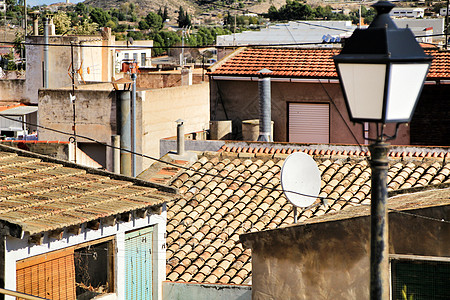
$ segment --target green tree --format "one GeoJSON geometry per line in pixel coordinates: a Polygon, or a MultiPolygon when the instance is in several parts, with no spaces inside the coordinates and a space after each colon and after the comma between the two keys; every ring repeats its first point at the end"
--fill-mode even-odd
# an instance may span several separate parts
{"type": "Polygon", "coordinates": [[[178,12],[177,23],[178,21],[178,27],[184,27],[185,21],[185,14],[184,10],[182,6],[180,6],[178,12]]]}
{"type": "Polygon", "coordinates": [[[72,21],[70,17],[63,11],[59,11],[54,14],[53,18],[53,22],[55,26],[55,33],[58,35],[66,34],[72,30],[72,21]]]}
{"type": "Polygon", "coordinates": [[[90,17],[92,21],[96,23],[101,27],[107,26],[106,25],[106,24],[111,18],[109,14],[102,9],[97,7],[95,7],[90,13],[90,17]]]}
{"type": "Polygon", "coordinates": [[[157,32],[161,30],[163,26],[162,17],[155,13],[151,12],[146,15],[145,20],[152,32],[157,32]]]}

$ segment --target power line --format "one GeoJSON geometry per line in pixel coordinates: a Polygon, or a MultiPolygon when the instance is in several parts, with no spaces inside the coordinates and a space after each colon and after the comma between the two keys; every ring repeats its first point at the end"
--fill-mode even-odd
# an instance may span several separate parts
{"type": "MultiPolygon", "coordinates": [[[[97,45],[77,44],[76,47],[83,48],[103,48],[126,49],[189,49],[199,49],[211,47],[218,48],[231,48],[234,46],[228,45],[214,45],[192,46],[191,45],[185,46],[148,46],[134,45],[130,46],[114,45],[97,45]]],[[[266,47],[289,46],[305,46],[309,45],[332,44],[341,44],[341,42],[331,42],[319,41],[317,42],[312,42],[290,43],[268,44],[243,44],[238,47],[266,47]]],[[[21,45],[30,46],[40,46],[63,47],[69,47],[72,45],[70,44],[34,43],[28,42],[22,42],[21,45]]],[[[12,42],[0,41],[0,44],[4,44],[15,45],[16,43],[12,42]]]]}
{"type": "MultiPolygon", "coordinates": [[[[242,184],[251,184],[246,181],[240,180],[236,178],[225,176],[218,174],[212,174],[207,172],[203,172],[169,162],[159,159],[143,154],[134,152],[130,150],[117,147],[101,142],[89,137],[77,134],[76,137],[80,137],[87,140],[97,143],[104,146],[134,154],[162,163],[170,165],[181,169],[199,174],[205,176],[210,176],[214,178],[228,179],[234,182],[238,182],[242,184]]],[[[319,206],[324,205],[326,208],[328,205],[326,200],[341,201],[344,199],[337,199],[330,197],[317,196],[309,195],[294,191],[281,190],[274,187],[268,187],[256,181],[253,185],[254,185],[267,190],[281,192],[286,193],[291,193],[320,200],[320,202],[311,205],[305,208],[302,208],[302,212],[315,208],[319,206]]],[[[72,135],[74,134],[65,132],[60,130],[54,129],[48,127],[27,122],[18,120],[4,116],[5,115],[0,115],[2,117],[12,121],[20,122],[27,125],[33,126],[66,135],[74,136],[72,135]]],[[[436,219],[429,217],[408,213],[393,209],[389,209],[397,213],[409,214],[409,215],[445,223],[450,223],[450,221],[436,219]]],[[[362,205],[369,205],[371,204],[358,203],[354,203],[349,200],[344,200],[345,204],[362,205]]]]}

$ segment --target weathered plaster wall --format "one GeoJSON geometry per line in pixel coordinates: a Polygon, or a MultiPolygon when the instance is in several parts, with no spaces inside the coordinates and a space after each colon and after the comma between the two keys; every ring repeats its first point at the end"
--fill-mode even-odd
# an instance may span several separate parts
{"type": "MultiPolygon", "coordinates": [[[[44,87],[43,78],[43,61],[44,57],[43,46],[37,44],[42,44],[44,40],[43,36],[28,36],[26,50],[27,55],[26,84],[26,96],[30,99],[31,103],[38,103],[38,89],[44,87]]],[[[49,62],[49,88],[58,88],[68,86],[70,86],[72,82],[68,72],[71,61],[71,52],[70,47],[50,46],[48,52],[49,62]]],[[[49,36],[49,44],[69,44],[76,41],[76,37],[63,37],[49,36]]],[[[78,49],[74,46],[74,65],[79,66],[78,53],[78,49]]]]}
{"type": "MultiPolygon", "coordinates": [[[[160,150],[159,139],[176,135],[176,120],[181,119],[185,120],[185,133],[202,131],[209,128],[209,85],[206,83],[194,85],[162,89],[147,90],[142,104],[142,127],[143,153],[155,157],[159,157],[160,150]]],[[[143,161],[144,169],[154,162],[147,159],[143,161]]]]}
{"type": "MultiPolygon", "coordinates": [[[[272,106],[272,121],[274,121],[274,141],[281,142],[288,142],[288,103],[329,103],[330,115],[330,143],[344,143],[349,144],[364,143],[361,124],[354,125],[349,119],[346,106],[338,83],[331,83],[279,82],[272,81],[271,86],[272,106]]],[[[259,99],[257,78],[253,81],[225,80],[211,80],[211,120],[232,120],[234,137],[241,140],[241,121],[259,118],[259,99]]],[[[409,127],[401,127],[398,138],[391,144],[409,144],[409,127]]],[[[394,133],[390,124],[387,130],[388,134],[394,133]]]]}
{"type": "Polygon", "coordinates": [[[21,100],[26,103],[29,99],[26,98],[24,91],[25,84],[25,80],[21,79],[12,79],[8,80],[0,80],[0,100],[4,101],[5,100],[19,101],[21,100]]]}
{"type": "MultiPolygon", "coordinates": [[[[113,73],[113,49],[109,48],[102,48],[97,46],[106,46],[114,41],[108,39],[106,34],[103,40],[98,36],[89,36],[83,37],[75,36],[49,36],[49,44],[66,45],[68,46],[49,46],[48,54],[49,60],[49,79],[48,88],[52,89],[72,86],[72,80],[70,76],[71,70],[72,56],[70,44],[74,42],[73,51],[73,62],[75,73],[79,68],[83,78],[77,73],[75,75],[75,83],[86,81],[110,81],[113,73]],[[78,44],[85,45],[92,45],[97,47],[77,47],[78,44]]],[[[38,103],[38,89],[44,88],[43,77],[43,65],[44,53],[42,44],[44,40],[43,36],[27,36],[27,44],[26,48],[27,54],[26,87],[25,95],[33,103],[38,103]]]]}
{"type": "Polygon", "coordinates": [[[252,296],[251,293],[251,286],[243,285],[210,284],[187,283],[177,282],[163,282],[163,300],[218,300],[224,299],[231,300],[250,300],[252,296]]]}
{"type": "MultiPolygon", "coordinates": [[[[111,136],[116,134],[116,106],[115,93],[111,90],[76,90],[75,94],[76,126],[77,134],[86,136],[101,142],[111,144],[111,136]]],[[[73,109],[72,104],[69,99],[70,89],[48,89],[39,91],[39,125],[69,133],[73,132],[72,128],[73,124],[73,109]]],[[[62,141],[68,141],[71,135],[65,135],[41,128],[39,131],[39,140],[62,141]]],[[[107,169],[112,170],[112,152],[110,148],[105,149],[107,169]]],[[[91,143],[93,142],[80,138],[79,137],[78,142],[91,143]]]]}
{"type": "MultiPolygon", "coordinates": [[[[267,299],[369,299],[369,291],[370,218],[366,216],[352,219],[294,226],[271,231],[260,232],[256,234],[257,238],[251,238],[244,242],[246,247],[250,246],[252,250],[252,288],[254,300],[267,299]]],[[[389,213],[389,226],[390,254],[403,254],[429,256],[441,256],[450,257],[450,227],[438,224],[434,221],[402,214],[389,213]]],[[[448,219],[450,215],[450,206],[438,207],[409,212],[440,219],[448,219]]]]}

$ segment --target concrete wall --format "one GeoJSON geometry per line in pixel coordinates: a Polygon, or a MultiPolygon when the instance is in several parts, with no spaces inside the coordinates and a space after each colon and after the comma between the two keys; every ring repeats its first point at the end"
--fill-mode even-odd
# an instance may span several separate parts
{"type": "MultiPolygon", "coordinates": [[[[282,82],[272,81],[271,87],[272,103],[272,121],[274,121],[274,142],[288,142],[288,103],[329,103],[330,115],[330,143],[344,143],[349,144],[364,143],[362,125],[350,122],[344,100],[338,83],[288,82],[282,82]]],[[[233,120],[233,133],[236,139],[242,139],[242,130],[241,121],[259,118],[259,99],[257,77],[252,81],[228,80],[217,80],[211,79],[211,120],[233,120]]],[[[409,128],[401,126],[397,140],[392,141],[392,144],[409,144],[409,128]]],[[[388,125],[386,132],[391,135],[394,131],[392,125],[388,125]]]]}
{"type": "MultiPolygon", "coordinates": [[[[252,299],[359,299],[369,299],[369,288],[370,218],[366,216],[343,220],[293,226],[276,230],[256,233],[253,237],[244,238],[244,246],[252,248],[252,299]]],[[[442,225],[438,222],[403,214],[389,213],[389,226],[390,254],[402,254],[441,257],[450,257],[449,226],[442,225]]],[[[448,220],[450,216],[450,205],[434,208],[407,211],[410,213],[448,220]]]]}
{"type": "MultiPolygon", "coordinates": [[[[150,215],[144,218],[135,218],[128,222],[122,222],[112,226],[107,226],[103,225],[97,230],[92,230],[84,228],[80,234],[76,235],[71,235],[65,234],[61,240],[52,239],[45,235],[44,241],[41,245],[29,244],[27,234],[21,239],[14,238],[9,236],[6,237],[6,255],[5,259],[6,263],[5,285],[5,289],[16,290],[16,262],[19,260],[84,243],[111,236],[115,238],[115,270],[114,274],[115,290],[115,297],[108,296],[108,299],[125,299],[125,268],[126,264],[125,259],[126,255],[125,250],[125,233],[131,230],[142,228],[149,226],[154,226],[153,237],[153,264],[154,268],[153,275],[153,299],[162,300],[162,283],[165,279],[165,237],[167,213],[164,205],[164,208],[160,215],[150,215]]],[[[10,300],[17,299],[6,295],[5,299],[10,300]]]]}
{"type": "MultiPolygon", "coordinates": [[[[185,151],[212,151],[217,152],[225,143],[224,141],[214,140],[185,140],[185,151]]],[[[160,158],[166,154],[170,151],[175,151],[176,153],[177,147],[177,143],[176,139],[160,139],[160,158]]]]}
{"type": "MultiPolygon", "coordinates": [[[[76,90],[75,94],[76,126],[77,134],[86,136],[103,143],[111,144],[111,136],[116,134],[116,106],[115,93],[111,90],[76,90]]],[[[68,133],[73,133],[73,111],[72,104],[69,99],[70,89],[48,89],[39,91],[39,125],[62,131],[68,133]]],[[[39,131],[39,140],[64,141],[68,141],[71,136],[65,135],[41,128],[39,131]]],[[[105,153],[102,155],[106,155],[106,169],[112,170],[112,150],[103,146],[105,153]]],[[[91,141],[80,138],[76,141],[84,143],[94,143],[91,141]]]]}
{"type": "MultiPolygon", "coordinates": [[[[159,142],[161,138],[176,136],[176,120],[181,119],[185,120],[185,133],[207,130],[209,126],[209,87],[208,83],[194,85],[162,89],[158,89],[148,90],[143,93],[142,110],[142,130],[143,152],[144,154],[159,158],[160,150],[159,142]]],[[[143,170],[154,162],[146,158],[143,162],[143,170]]]]}
{"type": "Polygon", "coordinates": [[[25,84],[25,80],[21,79],[14,79],[10,80],[0,80],[0,100],[4,101],[7,100],[18,101],[23,100],[24,104],[25,103],[29,102],[24,93],[25,84]]]}
{"type": "Polygon", "coordinates": [[[220,300],[224,299],[229,300],[251,300],[251,286],[243,285],[208,284],[185,283],[179,282],[163,282],[163,300],[220,300]]]}

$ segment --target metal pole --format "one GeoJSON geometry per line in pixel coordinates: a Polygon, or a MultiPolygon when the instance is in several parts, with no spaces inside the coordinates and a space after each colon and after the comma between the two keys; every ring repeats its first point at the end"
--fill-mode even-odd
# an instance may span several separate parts
{"type": "Polygon", "coordinates": [[[49,76],[48,67],[49,63],[48,62],[49,57],[48,53],[49,49],[48,43],[49,45],[49,37],[48,39],[49,33],[49,27],[48,18],[46,17],[44,21],[44,47],[43,52],[44,50],[44,88],[48,88],[49,86],[49,76]]]}
{"type": "Polygon", "coordinates": [[[27,2],[28,1],[24,0],[24,35],[26,38],[27,34],[27,2]]]}
{"type": "Polygon", "coordinates": [[[74,162],[77,163],[77,146],[76,125],[76,107],[75,86],[75,76],[74,59],[74,55],[73,42],[71,42],[71,67],[72,87],[72,96],[71,101],[72,99],[73,119],[73,124],[72,128],[73,132],[73,140],[75,149],[74,154],[74,162]]]}
{"type": "Polygon", "coordinates": [[[448,49],[448,32],[449,26],[448,22],[449,8],[449,0],[447,0],[446,6],[446,10],[445,25],[445,49],[448,49]]]}
{"type": "Polygon", "coordinates": [[[389,144],[379,140],[369,146],[371,155],[370,164],[372,173],[371,184],[371,229],[370,252],[370,300],[376,300],[389,299],[389,250],[388,227],[387,204],[387,182],[388,160],[387,156],[389,149],[389,144]]]}
{"type": "Polygon", "coordinates": [[[131,144],[132,158],[131,156],[132,164],[132,177],[136,177],[136,153],[135,155],[136,149],[136,78],[137,76],[135,72],[136,72],[136,67],[135,65],[132,71],[131,78],[133,82],[132,84],[131,111],[132,132],[131,134],[132,146],[131,144]]]}

